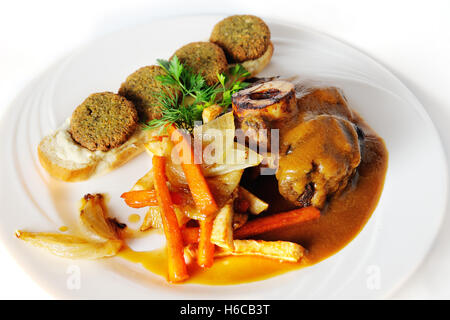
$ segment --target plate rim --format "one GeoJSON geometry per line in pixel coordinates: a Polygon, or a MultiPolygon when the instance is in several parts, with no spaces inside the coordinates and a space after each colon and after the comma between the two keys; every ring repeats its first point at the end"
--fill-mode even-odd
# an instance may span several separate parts
{"type": "MultiPolygon", "coordinates": [[[[440,159],[443,162],[445,170],[444,178],[445,192],[444,194],[448,194],[449,180],[448,173],[449,171],[448,160],[440,134],[425,107],[409,88],[386,66],[380,61],[364,50],[349,42],[329,34],[324,31],[315,29],[297,22],[285,21],[278,19],[269,18],[262,15],[261,17],[267,22],[301,30],[314,34],[326,39],[330,39],[347,47],[369,59],[404,90],[415,102],[414,109],[419,112],[430,128],[432,134],[439,146],[440,159]]],[[[5,116],[11,108],[13,108],[21,98],[21,94],[30,90],[37,85],[37,82],[54,69],[55,70],[65,62],[85,48],[98,41],[104,40],[112,36],[117,33],[129,31],[160,21],[166,21],[182,19],[190,19],[210,17],[223,17],[227,14],[207,13],[199,15],[198,14],[190,15],[174,15],[163,17],[155,17],[144,23],[140,23],[115,30],[88,40],[76,46],[66,53],[57,58],[23,85],[17,91],[4,110],[0,115],[0,121],[4,121],[5,116]]],[[[386,292],[385,296],[379,298],[388,298],[400,288],[418,270],[425,260],[442,229],[443,221],[449,204],[449,200],[446,196],[442,201],[438,222],[436,229],[419,261],[411,268],[409,273],[404,275],[386,292]]],[[[66,299],[67,297],[61,296],[60,292],[56,293],[57,290],[43,283],[45,281],[32,271],[32,267],[25,266],[20,262],[18,257],[5,242],[2,241],[2,245],[7,253],[22,270],[37,284],[46,292],[56,299],[61,298],[66,299]]]]}

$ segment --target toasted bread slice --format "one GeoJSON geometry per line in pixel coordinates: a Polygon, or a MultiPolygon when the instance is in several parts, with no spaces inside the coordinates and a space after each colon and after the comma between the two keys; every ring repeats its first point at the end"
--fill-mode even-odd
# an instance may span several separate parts
{"type": "Polygon", "coordinates": [[[252,60],[248,60],[241,63],[241,65],[251,74],[251,78],[255,76],[259,73],[268,65],[271,60],[273,54],[274,48],[274,47],[271,41],[267,49],[264,54],[260,57],[256,59],[252,60]]]}
{"type": "Polygon", "coordinates": [[[123,144],[115,148],[105,152],[101,151],[91,151],[77,144],[72,138],[68,130],[70,125],[70,119],[68,119],[61,127],[51,134],[45,137],[40,143],[38,147],[38,156],[41,164],[52,177],[69,182],[83,181],[95,176],[104,174],[122,165],[146,149],[143,145],[147,142],[150,132],[138,128],[134,134],[123,144]]]}

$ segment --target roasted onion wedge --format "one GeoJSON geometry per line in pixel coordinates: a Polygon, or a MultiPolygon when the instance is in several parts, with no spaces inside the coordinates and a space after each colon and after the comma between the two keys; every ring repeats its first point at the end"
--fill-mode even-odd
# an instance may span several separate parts
{"type": "Polygon", "coordinates": [[[103,196],[100,194],[86,194],[83,199],[83,204],[80,210],[80,221],[84,232],[91,238],[97,240],[119,240],[119,231],[116,223],[115,223],[107,217],[106,209],[103,196]]]}

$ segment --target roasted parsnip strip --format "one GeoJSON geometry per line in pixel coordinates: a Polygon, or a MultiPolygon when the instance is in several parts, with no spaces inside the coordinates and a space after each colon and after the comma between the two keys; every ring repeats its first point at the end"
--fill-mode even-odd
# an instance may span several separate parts
{"type": "MultiPolygon", "coordinates": [[[[229,250],[220,247],[215,250],[214,257],[224,257],[232,255],[238,256],[247,255],[259,256],[267,258],[276,259],[280,261],[291,262],[297,262],[301,260],[306,250],[301,246],[293,242],[281,241],[246,240],[234,240],[234,250],[229,250]]],[[[198,254],[198,245],[194,243],[191,243],[185,246],[185,254],[194,260],[198,254]]]]}
{"type": "Polygon", "coordinates": [[[132,188],[131,191],[148,190],[152,189],[154,188],[154,184],[153,171],[151,170],[149,170],[145,175],[138,180],[132,188]]]}
{"type": "MultiPolygon", "coordinates": [[[[145,231],[151,228],[159,229],[163,228],[162,220],[159,206],[150,206],[146,214],[143,222],[140,228],[140,231],[145,231]]],[[[185,224],[189,219],[184,213],[178,206],[174,206],[174,211],[177,217],[178,223],[181,226],[185,224]]]]}
{"type": "Polygon", "coordinates": [[[155,206],[150,206],[145,216],[142,224],[140,228],[140,231],[145,231],[151,228],[159,229],[163,228],[161,216],[160,212],[159,207],[155,206]]]}
{"type": "Polygon", "coordinates": [[[233,209],[232,200],[224,206],[224,207],[220,209],[217,215],[214,220],[213,225],[211,237],[211,242],[216,245],[224,248],[229,250],[233,250],[233,229],[232,225],[233,221],[233,209]]]}
{"type": "Polygon", "coordinates": [[[234,240],[234,250],[227,250],[223,248],[218,249],[218,254],[227,255],[225,254],[238,255],[255,255],[277,259],[282,261],[297,262],[303,257],[305,250],[303,247],[295,243],[286,241],[274,241],[252,240],[234,240]]]}
{"type": "Polygon", "coordinates": [[[238,199],[245,199],[249,204],[248,211],[251,213],[256,215],[268,209],[269,205],[269,204],[260,199],[256,196],[244,188],[240,186],[238,192],[239,192],[238,199]]]}
{"type": "Polygon", "coordinates": [[[28,232],[18,230],[16,233],[16,237],[38,247],[46,249],[53,254],[64,258],[77,259],[96,259],[115,256],[119,251],[124,243],[120,240],[110,240],[102,242],[93,242],[77,236],[54,233],[28,232]]]}

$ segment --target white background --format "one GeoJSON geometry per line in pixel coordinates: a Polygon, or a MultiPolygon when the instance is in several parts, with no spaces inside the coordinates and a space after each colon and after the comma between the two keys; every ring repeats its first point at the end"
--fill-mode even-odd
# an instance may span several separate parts
{"type": "MultiPolygon", "coordinates": [[[[257,0],[221,1],[132,1],[96,0],[84,1],[32,1],[18,0],[12,1],[0,0],[0,114],[4,112],[11,101],[26,83],[43,71],[53,62],[81,44],[113,31],[149,21],[156,18],[180,15],[216,13],[232,14],[241,13],[250,13],[264,17],[284,20],[325,32],[367,53],[390,69],[415,94],[425,107],[437,127],[447,154],[450,154],[450,56],[450,0],[380,0],[374,1],[364,0],[267,1],[257,0]]],[[[397,299],[450,299],[450,219],[447,215],[432,250],[416,272],[391,298],[397,299]]],[[[11,258],[0,243],[0,299],[48,299],[53,298],[34,283],[11,258]]],[[[427,212],[423,212],[425,224],[427,212]]]]}

